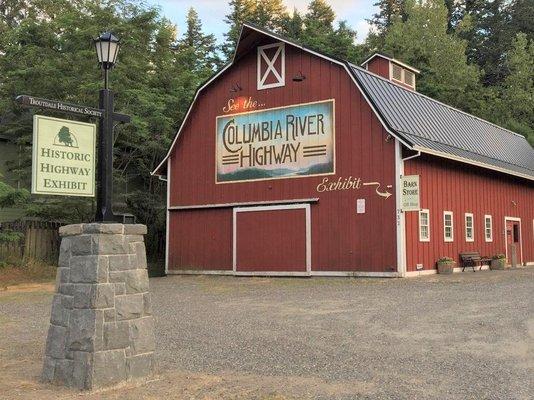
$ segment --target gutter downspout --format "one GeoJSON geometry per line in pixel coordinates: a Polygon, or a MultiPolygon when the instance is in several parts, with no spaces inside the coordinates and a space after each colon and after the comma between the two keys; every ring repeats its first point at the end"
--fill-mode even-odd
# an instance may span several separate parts
{"type": "Polygon", "coordinates": [[[402,158],[402,160],[403,162],[420,156],[421,154],[420,150],[419,152],[418,150],[417,153],[411,156],[404,158],[402,158]]]}

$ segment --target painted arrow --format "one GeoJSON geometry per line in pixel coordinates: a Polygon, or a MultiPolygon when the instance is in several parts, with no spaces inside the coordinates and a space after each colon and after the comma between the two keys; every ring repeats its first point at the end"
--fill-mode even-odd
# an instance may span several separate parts
{"type": "MultiPolygon", "coordinates": [[[[388,198],[393,194],[387,191],[387,190],[384,192],[379,191],[379,189],[381,186],[382,185],[378,182],[366,182],[368,183],[363,183],[363,186],[376,186],[375,189],[376,192],[379,196],[384,197],[387,199],[388,198]]],[[[389,188],[392,186],[390,185],[386,186],[389,188]]]]}

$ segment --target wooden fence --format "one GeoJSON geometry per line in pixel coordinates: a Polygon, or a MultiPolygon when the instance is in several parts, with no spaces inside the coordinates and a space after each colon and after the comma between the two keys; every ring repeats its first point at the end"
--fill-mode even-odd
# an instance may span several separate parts
{"type": "Polygon", "coordinates": [[[57,262],[57,258],[59,253],[60,239],[58,231],[61,224],[57,222],[49,222],[25,219],[12,222],[8,222],[0,223],[0,231],[4,230],[9,230],[15,232],[20,232],[23,236],[19,241],[15,242],[0,244],[0,260],[13,257],[16,258],[32,258],[47,261],[57,262]]]}

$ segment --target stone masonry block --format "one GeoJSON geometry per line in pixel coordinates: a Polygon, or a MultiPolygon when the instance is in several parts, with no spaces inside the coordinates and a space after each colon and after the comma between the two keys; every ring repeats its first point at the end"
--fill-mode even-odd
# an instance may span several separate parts
{"type": "Polygon", "coordinates": [[[93,382],[93,386],[106,386],[115,384],[127,380],[126,361],[124,350],[110,350],[94,353],[94,362],[93,371],[94,369],[93,382]]]}
{"type": "Polygon", "coordinates": [[[126,294],[128,295],[115,296],[115,305],[117,320],[127,320],[141,317],[144,309],[143,302],[143,294],[126,294]]]}
{"type": "Polygon", "coordinates": [[[152,353],[128,357],[127,360],[127,364],[128,378],[133,379],[142,378],[153,373],[154,371],[154,357],[152,353]]]}
{"type": "Polygon", "coordinates": [[[74,386],[80,389],[90,389],[92,386],[93,357],[93,353],[85,352],[78,351],[73,353],[73,372],[72,370],[73,386],[74,386]]]}
{"type": "Polygon", "coordinates": [[[104,311],[102,310],[95,310],[95,330],[94,347],[94,351],[99,351],[103,350],[104,346],[103,335],[104,315],[104,311]]]}
{"type": "Polygon", "coordinates": [[[90,223],[88,224],[83,224],[83,233],[94,234],[100,233],[105,234],[123,234],[123,224],[113,223],[90,223]]]}
{"type": "Polygon", "coordinates": [[[136,259],[137,263],[134,268],[143,269],[147,269],[147,266],[146,251],[144,242],[135,242],[129,244],[130,248],[130,252],[136,255],[137,261],[136,259]]]}
{"type": "Polygon", "coordinates": [[[125,286],[126,294],[139,293],[147,292],[149,287],[148,275],[146,270],[141,270],[137,269],[135,270],[131,270],[115,272],[110,272],[109,278],[111,282],[118,283],[124,282],[125,286]]]}
{"type": "Polygon", "coordinates": [[[56,360],[49,356],[45,356],[44,360],[42,373],[41,376],[41,380],[45,382],[52,382],[54,378],[56,360]]]}
{"type": "Polygon", "coordinates": [[[116,320],[116,316],[115,309],[113,308],[109,309],[102,310],[104,311],[104,322],[115,322],[116,320]]]}
{"type": "Polygon", "coordinates": [[[155,347],[154,326],[152,317],[146,317],[130,321],[130,333],[131,347],[133,351],[133,355],[148,353],[154,351],[155,347]]]}
{"type": "Polygon", "coordinates": [[[114,306],[114,284],[76,284],[74,291],[74,308],[95,308],[99,309],[106,308],[110,308],[114,306]]]}
{"type": "Polygon", "coordinates": [[[69,261],[71,254],[71,238],[69,237],[63,237],[61,241],[60,248],[60,250],[58,262],[58,267],[62,267],[67,268],[69,267],[69,261]]]}
{"type": "Polygon", "coordinates": [[[115,293],[115,295],[121,295],[126,294],[126,287],[124,282],[116,282],[118,283],[114,283],[115,293]]]}
{"type": "Polygon", "coordinates": [[[64,384],[68,386],[72,386],[72,380],[73,364],[74,364],[73,360],[63,359],[56,361],[56,365],[54,373],[54,383],[59,384],[64,384]]]}
{"type": "Polygon", "coordinates": [[[129,279],[125,280],[126,288],[126,294],[133,293],[141,293],[148,292],[149,286],[148,274],[146,269],[138,269],[129,274],[129,279]]]}
{"type": "Polygon", "coordinates": [[[71,264],[70,279],[72,283],[103,283],[107,282],[108,264],[108,260],[106,256],[93,255],[88,256],[75,256],[71,257],[70,266],[71,264]]]}
{"type": "Polygon", "coordinates": [[[67,225],[59,227],[59,235],[63,237],[68,236],[78,235],[82,233],[82,224],[70,224],[72,225],[67,225]]]}
{"type": "Polygon", "coordinates": [[[59,286],[58,292],[65,295],[71,296],[73,295],[74,285],[75,284],[69,283],[60,283],[59,286]]]}
{"type": "Polygon", "coordinates": [[[125,235],[125,240],[127,243],[142,242],[144,241],[144,239],[143,235],[125,235]]]}
{"type": "Polygon", "coordinates": [[[71,317],[69,323],[69,334],[67,346],[69,350],[78,351],[94,351],[94,342],[96,327],[96,310],[86,309],[74,309],[71,313],[71,317]]]}
{"type": "Polygon", "coordinates": [[[124,227],[124,234],[127,235],[143,235],[147,234],[147,226],[142,224],[125,224],[124,227]]]}
{"type": "Polygon", "coordinates": [[[144,314],[144,316],[148,316],[152,315],[151,296],[151,294],[147,292],[143,294],[144,314]]]}
{"type": "Polygon", "coordinates": [[[103,330],[104,350],[123,349],[128,348],[130,340],[129,335],[129,323],[125,321],[116,322],[104,323],[103,330]]]}
{"type": "Polygon", "coordinates": [[[128,254],[122,254],[120,255],[111,255],[107,258],[109,258],[109,271],[117,271],[128,270],[136,268],[135,263],[135,256],[128,254]]]}
{"type": "Polygon", "coordinates": [[[65,347],[67,332],[67,328],[54,325],[50,325],[47,338],[45,353],[48,356],[58,359],[65,357],[65,347]]]}
{"type": "Polygon", "coordinates": [[[92,244],[91,235],[81,235],[79,236],[74,236],[70,238],[71,244],[70,243],[71,256],[92,255],[92,244]]]}
{"type": "Polygon", "coordinates": [[[125,254],[128,253],[128,249],[124,239],[124,235],[112,234],[93,234],[92,237],[92,250],[94,254],[105,255],[125,254]]]}
{"type": "Polygon", "coordinates": [[[50,321],[54,325],[65,327],[68,327],[70,311],[69,309],[64,307],[63,298],[67,296],[60,294],[56,294],[54,297],[52,302],[51,317],[50,321]]]}

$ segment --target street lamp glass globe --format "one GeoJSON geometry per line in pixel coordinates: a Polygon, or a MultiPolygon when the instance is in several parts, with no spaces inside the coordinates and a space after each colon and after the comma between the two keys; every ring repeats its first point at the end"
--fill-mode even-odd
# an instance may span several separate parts
{"type": "Polygon", "coordinates": [[[94,41],[99,64],[105,69],[109,69],[113,67],[116,62],[117,56],[120,46],[119,39],[109,32],[107,32],[102,34],[97,38],[94,41]]]}

